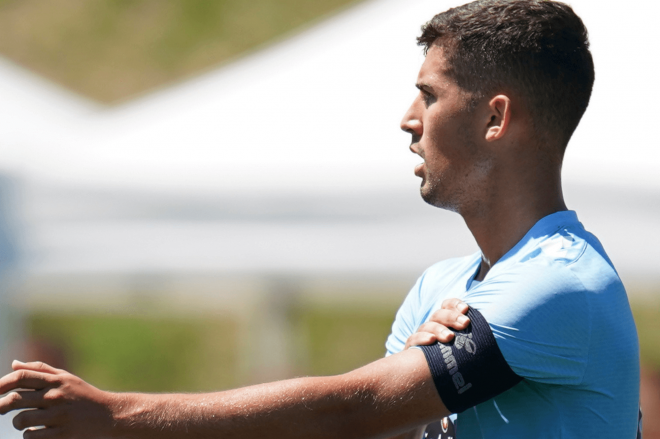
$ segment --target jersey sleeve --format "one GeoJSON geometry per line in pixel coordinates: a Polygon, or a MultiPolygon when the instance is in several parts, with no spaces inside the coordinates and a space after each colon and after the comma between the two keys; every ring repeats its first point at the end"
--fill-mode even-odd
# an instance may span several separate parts
{"type": "Polygon", "coordinates": [[[419,346],[426,358],[438,394],[445,405],[452,413],[460,413],[492,398],[515,386],[523,379],[514,373],[502,355],[488,323],[477,309],[470,308],[467,314],[470,319],[470,324],[465,330],[457,331],[454,339],[450,342],[419,346]]]}
{"type": "Polygon", "coordinates": [[[487,279],[467,293],[465,300],[468,305],[480,311],[488,323],[504,358],[515,374],[526,379],[547,384],[576,385],[581,382],[587,365],[590,339],[590,317],[586,291],[581,283],[568,269],[560,267],[528,267],[525,272],[513,270],[487,279]]]}
{"type": "Polygon", "coordinates": [[[420,309],[421,297],[421,288],[425,274],[423,274],[416,282],[409,292],[401,306],[397,312],[392,328],[391,332],[386,342],[386,356],[400,352],[404,349],[406,341],[412,334],[416,332],[421,322],[417,323],[417,315],[420,309]]]}

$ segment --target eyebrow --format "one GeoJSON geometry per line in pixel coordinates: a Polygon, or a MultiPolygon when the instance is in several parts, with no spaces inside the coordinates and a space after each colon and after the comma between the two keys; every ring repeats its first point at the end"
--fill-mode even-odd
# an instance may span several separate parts
{"type": "Polygon", "coordinates": [[[415,85],[417,89],[421,90],[433,93],[434,91],[433,87],[428,84],[424,83],[419,83],[415,84],[415,85]]]}

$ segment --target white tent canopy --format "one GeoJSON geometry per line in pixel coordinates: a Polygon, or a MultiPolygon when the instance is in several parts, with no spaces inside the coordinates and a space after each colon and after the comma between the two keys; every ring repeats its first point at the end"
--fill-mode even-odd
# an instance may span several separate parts
{"type": "MultiPolygon", "coordinates": [[[[23,271],[28,278],[73,278],[99,274],[119,277],[145,273],[159,275],[216,273],[223,274],[393,276],[404,275],[411,280],[434,261],[478,250],[459,216],[426,206],[418,197],[418,180],[411,171],[419,159],[408,151],[409,137],[398,130],[398,122],[415,94],[414,81],[423,57],[414,42],[422,22],[460,1],[401,0],[369,0],[297,35],[193,79],[110,109],[83,100],[6,62],[0,60],[0,113],[3,122],[0,134],[0,172],[10,178],[0,179],[0,207],[18,226],[17,240],[22,248],[23,271]]],[[[568,206],[577,210],[584,224],[599,236],[625,280],[658,280],[655,250],[660,246],[660,202],[659,143],[654,132],[660,91],[656,85],[657,59],[645,49],[659,40],[658,3],[636,0],[627,2],[576,0],[571,2],[590,30],[597,75],[592,103],[568,149],[564,173],[568,206]]],[[[6,417],[0,424],[0,430],[9,437],[18,437],[6,417]]]]}
{"type": "MultiPolygon", "coordinates": [[[[411,169],[420,160],[408,151],[409,137],[398,129],[399,120],[415,94],[414,81],[423,58],[414,41],[421,24],[437,12],[461,2],[375,0],[362,3],[306,31],[201,76],[110,109],[103,109],[17,73],[15,68],[0,63],[1,87],[10,90],[0,109],[9,127],[2,135],[2,167],[21,184],[27,271],[35,273],[146,272],[263,272],[308,273],[324,272],[417,273],[436,260],[477,250],[459,217],[427,207],[417,197],[419,183],[411,169]]],[[[569,148],[565,170],[567,200],[601,238],[620,270],[637,275],[655,275],[651,249],[660,243],[660,235],[656,230],[660,196],[660,175],[654,170],[660,154],[651,131],[659,90],[653,87],[655,60],[644,52],[642,40],[657,41],[658,31],[650,24],[654,14],[631,14],[637,22],[627,21],[619,3],[575,1],[573,5],[589,27],[598,76],[591,105],[569,148]]]]}

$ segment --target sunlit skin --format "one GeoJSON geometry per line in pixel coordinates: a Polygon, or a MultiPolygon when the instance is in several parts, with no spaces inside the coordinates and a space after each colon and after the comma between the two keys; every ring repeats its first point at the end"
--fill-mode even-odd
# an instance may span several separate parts
{"type": "MultiPolygon", "coordinates": [[[[131,393],[119,394],[100,390],[69,373],[41,363],[13,363],[14,372],[0,378],[0,394],[10,392],[0,399],[0,415],[19,409],[27,409],[13,419],[18,429],[28,428],[24,436],[28,439],[109,437],[154,438],[229,438],[260,437],[297,438],[353,438],[418,437],[426,424],[450,414],[436,391],[424,354],[418,349],[407,349],[402,352],[374,362],[354,371],[334,377],[307,377],[216,393],[155,395],[131,393]]],[[[478,279],[483,279],[491,268],[540,218],[565,208],[560,185],[561,145],[540,144],[535,137],[532,123],[521,99],[508,90],[499,90],[475,102],[469,94],[459,88],[448,74],[445,51],[440,44],[430,48],[417,80],[418,94],[403,119],[401,128],[412,135],[411,150],[425,160],[414,172],[422,178],[421,193],[426,202],[461,214],[483,253],[478,279]]],[[[454,299],[446,302],[405,346],[451,340],[446,327],[461,329],[468,325],[463,315],[468,307],[454,299]]]]}
{"type": "Polygon", "coordinates": [[[438,207],[458,212],[466,203],[468,198],[475,198],[475,194],[471,193],[483,186],[483,180],[492,161],[488,151],[480,150],[477,145],[479,136],[484,135],[471,128],[475,124],[476,114],[468,110],[470,95],[461,90],[444,72],[446,63],[443,50],[438,46],[432,46],[425,61],[420,70],[416,84],[419,92],[402,121],[402,129],[412,135],[411,151],[419,155],[425,161],[417,166],[414,171],[416,175],[422,178],[421,196],[427,202],[438,207]]]}
{"type": "Polygon", "coordinates": [[[533,124],[520,98],[506,90],[500,90],[470,106],[471,96],[459,87],[447,72],[448,63],[445,56],[445,49],[438,43],[431,46],[417,78],[418,94],[401,122],[401,128],[412,135],[411,150],[425,161],[415,168],[415,174],[422,178],[421,195],[430,204],[457,212],[462,216],[481,249],[483,255],[478,280],[483,280],[491,266],[513,247],[538,220],[549,214],[566,209],[561,191],[561,145],[540,145],[534,136],[533,124]]]}

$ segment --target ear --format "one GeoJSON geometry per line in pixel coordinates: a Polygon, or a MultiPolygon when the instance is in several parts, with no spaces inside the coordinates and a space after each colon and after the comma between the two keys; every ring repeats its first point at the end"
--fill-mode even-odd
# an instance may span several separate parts
{"type": "Polygon", "coordinates": [[[508,96],[504,95],[497,95],[491,99],[488,105],[489,117],[485,139],[485,140],[490,142],[501,139],[507,132],[511,118],[511,102],[508,96]]]}

